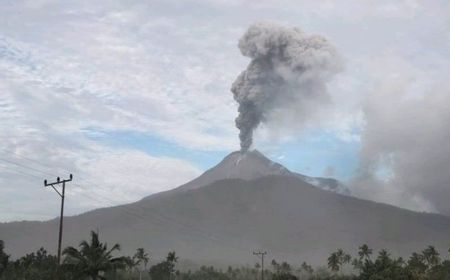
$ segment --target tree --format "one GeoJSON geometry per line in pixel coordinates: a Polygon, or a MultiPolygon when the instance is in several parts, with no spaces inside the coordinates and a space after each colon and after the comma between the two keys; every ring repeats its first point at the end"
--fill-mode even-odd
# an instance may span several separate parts
{"type": "Polygon", "coordinates": [[[189,280],[227,280],[231,279],[228,276],[229,271],[225,273],[220,270],[215,269],[213,266],[202,266],[197,270],[193,272],[189,271],[186,273],[181,273],[179,278],[176,279],[189,280]]]}
{"type": "Polygon", "coordinates": [[[3,272],[2,279],[29,279],[38,280],[51,279],[55,275],[57,268],[57,260],[56,256],[48,254],[46,250],[41,247],[38,251],[28,254],[12,262],[9,262],[6,268],[3,272]]]}
{"type": "Polygon", "coordinates": [[[116,244],[109,249],[106,243],[100,242],[98,233],[91,231],[91,239],[89,243],[86,241],[82,241],[79,246],[79,250],[73,247],[68,247],[62,252],[65,257],[63,266],[80,277],[89,277],[93,280],[104,279],[103,274],[108,271],[114,270],[125,266],[125,261],[124,257],[112,257],[112,252],[120,250],[120,245],[116,244]]]}
{"type": "Polygon", "coordinates": [[[312,266],[305,262],[304,261],[301,265],[301,270],[307,273],[308,274],[312,274],[314,272],[314,268],[313,270],[312,266]]]}
{"type": "Polygon", "coordinates": [[[327,260],[328,268],[332,270],[331,271],[335,272],[339,271],[340,267],[340,260],[339,255],[335,252],[333,252],[328,258],[327,260]]]}
{"type": "Polygon", "coordinates": [[[128,271],[130,273],[132,272],[134,268],[138,265],[136,259],[128,256],[124,257],[123,258],[124,266],[124,270],[128,271]]]}
{"type": "Polygon", "coordinates": [[[373,250],[369,248],[367,244],[363,244],[359,249],[358,254],[361,260],[366,259],[370,259],[371,253],[372,255],[373,250]]]}
{"type": "Polygon", "coordinates": [[[359,258],[355,258],[352,262],[352,264],[356,270],[362,271],[361,270],[362,268],[365,263],[370,263],[371,260],[370,257],[372,254],[373,250],[369,248],[367,244],[363,244],[363,245],[359,247],[359,249],[358,254],[359,258]]]}
{"type": "Polygon", "coordinates": [[[0,277],[1,277],[3,273],[6,269],[8,265],[9,259],[9,255],[7,255],[4,251],[4,241],[2,240],[0,240],[0,277]]]}
{"type": "Polygon", "coordinates": [[[165,279],[170,280],[172,275],[175,273],[175,266],[178,260],[178,258],[175,253],[176,252],[169,252],[167,257],[165,261],[159,263],[151,267],[149,273],[152,279],[157,280],[163,280],[165,279]]]}
{"type": "Polygon", "coordinates": [[[396,259],[392,259],[389,253],[385,250],[381,250],[378,255],[378,256],[374,262],[370,261],[366,261],[362,267],[360,275],[357,279],[362,280],[382,280],[386,279],[399,280],[410,280],[416,278],[412,278],[410,273],[404,267],[404,261],[400,258],[396,259]]]}
{"type": "Polygon", "coordinates": [[[351,255],[350,255],[346,253],[341,249],[339,249],[335,252],[334,252],[329,256],[328,261],[328,267],[334,272],[336,272],[340,270],[341,266],[345,264],[349,264],[351,261],[351,255]]]}
{"type": "Polygon", "coordinates": [[[428,279],[450,279],[450,261],[448,260],[444,260],[443,262],[436,266],[435,266],[427,273],[428,279]]]}
{"type": "Polygon", "coordinates": [[[428,246],[427,248],[422,251],[422,254],[424,262],[427,264],[428,268],[431,268],[435,266],[440,264],[440,256],[437,250],[432,246],[428,246]]]}
{"type": "Polygon", "coordinates": [[[274,269],[274,272],[272,276],[272,280],[297,280],[298,278],[294,275],[292,273],[292,269],[290,265],[286,262],[282,262],[281,264],[278,263],[274,260],[272,260],[272,265],[274,269]]]}
{"type": "MultiPolygon", "coordinates": [[[[134,260],[136,260],[136,265],[144,264],[144,269],[146,272],[147,268],[147,265],[149,261],[149,257],[148,253],[145,252],[144,248],[138,248],[134,256],[133,257],[134,260]]],[[[142,278],[142,272],[140,268],[139,270],[139,276],[141,280],[142,278]]]]}

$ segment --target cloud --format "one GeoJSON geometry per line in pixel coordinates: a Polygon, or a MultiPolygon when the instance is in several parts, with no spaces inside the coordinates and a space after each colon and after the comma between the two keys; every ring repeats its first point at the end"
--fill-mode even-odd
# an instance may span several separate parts
{"type": "MultiPolygon", "coordinates": [[[[29,30],[15,18],[7,18],[15,27],[15,34],[5,30],[0,38],[2,82],[26,88],[26,98],[40,100],[46,106],[52,105],[66,113],[46,110],[41,106],[34,106],[33,110],[38,111],[41,122],[49,122],[53,125],[76,130],[85,127],[101,127],[105,129],[127,129],[150,132],[176,144],[198,149],[231,149],[237,145],[234,134],[232,109],[234,105],[230,96],[220,93],[229,91],[225,81],[226,75],[217,71],[210,71],[207,65],[222,70],[230,65],[222,55],[217,55],[213,49],[215,42],[210,40],[210,45],[196,46],[200,40],[195,33],[168,21],[165,25],[169,36],[161,35],[160,25],[152,26],[153,19],[133,9],[120,12],[110,11],[97,14],[99,20],[93,21],[81,11],[75,16],[68,16],[71,7],[64,7],[56,13],[71,20],[65,21],[51,16],[34,29],[37,34],[31,43],[24,38],[29,30]],[[203,49],[203,55],[185,55],[184,49],[203,49]],[[129,34],[127,29],[140,28],[134,37],[129,34]],[[157,44],[153,41],[147,41],[149,37],[168,41],[157,44]],[[53,20],[61,20],[59,27],[49,26],[53,20]],[[171,52],[162,43],[174,44],[171,52]],[[47,33],[57,33],[58,37],[48,36],[47,33]],[[57,117],[50,120],[45,117],[57,117]],[[210,133],[214,130],[221,133],[210,133]],[[177,43],[183,41],[184,46],[177,43]],[[34,88],[39,88],[36,94],[34,88]],[[194,93],[197,98],[191,98],[194,93]]],[[[15,101],[20,104],[24,102],[16,92],[15,101]]],[[[33,9],[35,17],[45,12],[33,9]]],[[[32,13],[25,9],[24,13],[32,13]]],[[[230,73],[229,84],[232,78],[230,73]]]]}
{"type": "Polygon", "coordinates": [[[227,81],[226,69],[233,66],[224,53],[217,50],[219,40],[203,40],[203,35],[164,16],[153,17],[146,7],[107,2],[103,5],[47,2],[19,2],[5,4],[1,12],[0,37],[0,138],[1,181],[0,196],[8,198],[2,205],[0,220],[52,218],[57,215],[58,201],[52,192],[43,192],[42,179],[74,173],[75,177],[96,185],[91,188],[78,181],[67,204],[67,214],[76,214],[94,207],[123,203],[184,183],[200,172],[192,163],[162,156],[156,157],[130,150],[112,151],[108,147],[89,139],[86,131],[131,131],[161,138],[171,145],[204,151],[217,150],[230,150],[238,146],[232,121],[234,104],[229,94],[224,94],[233,78],[231,73],[227,81]],[[142,173],[152,178],[145,185],[142,173]],[[197,50],[186,56],[186,49],[197,50]],[[120,174],[117,169],[118,165],[123,170],[120,174]],[[176,170],[179,176],[172,176],[176,170]],[[22,194],[16,193],[19,187],[22,194]]]}
{"type": "Polygon", "coordinates": [[[136,201],[150,194],[171,189],[195,178],[201,173],[199,169],[187,161],[166,157],[154,157],[140,151],[118,149],[112,150],[85,141],[85,144],[90,144],[90,148],[82,149],[78,148],[68,149],[51,147],[53,143],[37,143],[33,145],[22,146],[14,152],[10,150],[0,150],[0,179],[2,198],[8,198],[1,202],[1,221],[21,219],[47,219],[56,216],[59,208],[59,199],[51,188],[44,189],[43,179],[54,180],[58,177],[67,178],[70,173],[74,173],[74,180],[67,184],[66,190],[67,194],[66,213],[72,215],[98,207],[104,207],[136,201]]]}
{"type": "Polygon", "coordinates": [[[416,210],[437,212],[450,215],[450,207],[448,203],[450,196],[450,175],[448,171],[450,164],[450,146],[448,142],[450,138],[450,95],[448,79],[442,76],[442,62],[436,62],[435,69],[417,69],[410,63],[400,57],[387,56],[376,61],[371,69],[379,84],[367,97],[364,107],[365,123],[362,138],[361,163],[359,176],[354,183],[354,193],[360,196],[416,210]]]}
{"type": "MultiPolygon", "coordinates": [[[[140,199],[152,193],[168,190],[183,184],[191,180],[200,175],[201,171],[187,162],[182,160],[165,157],[153,157],[141,152],[135,151],[121,151],[119,150],[101,154],[96,158],[83,160],[79,160],[79,169],[83,171],[85,178],[93,178],[95,183],[94,188],[98,185],[101,186],[100,193],[107,197],[111,197],[118,202],[132,202],[140,199]]],[[[81,180],[81,184],[87,183],[86,189],[90,189],[89,183],[81,180]]]]}

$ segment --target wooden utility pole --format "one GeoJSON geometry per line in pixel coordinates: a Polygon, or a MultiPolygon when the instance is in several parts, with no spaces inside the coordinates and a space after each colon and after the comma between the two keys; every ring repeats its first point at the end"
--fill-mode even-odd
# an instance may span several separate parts
{"type": "Polygon", "coordinates": [[[265,251],[263,252],[259,251],[257,252],[253,252],[253,255],[256,255],[261,257],[261,280],[264,280],[264,256],[268,253],[265,251]]]}
{"type": "Polygon", "coordinates": [[[59,228],[58,249],[57,257],[58,267],[59,267],[61,263],[61,246],[62,242],[63,226],[64,205],[65,195],[65,183],[68,182],[72,181],[73,177],[70,173],[69,179],[61,180],[58,176],[56,182],[50,183],[47,182],[47,180],[44,180],[44,187],[51,186],[61,198],[61,208],[60,217],[59,228]],[[55,186],[59,185],[62,184],[62,191],[60,192],[55,186]]]}

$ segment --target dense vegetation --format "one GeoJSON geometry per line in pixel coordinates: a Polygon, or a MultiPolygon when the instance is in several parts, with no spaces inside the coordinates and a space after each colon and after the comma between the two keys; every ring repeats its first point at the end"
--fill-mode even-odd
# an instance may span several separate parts
{"type": "MultiPolygon", "coordinates": [[[[261,278],[261,269],[258,263],[253,267],[230,268],[223,270],[208,266],[204,266],[192,271],[179,271],[175,268],[179,259],[174,252],[169,252],[165,259],[148,267],[150,260],[149,254],[142,248],[138,248],[133,257],[123,256],[117,257],[113,255],[121,250],[118,243],[108,248],[107,244],[100,241],[98,233],[92,231],[90,240],[81,242],[78,248],[68,246],[63,252],[63,262],[58,269],[57,258],[42,248],[36,252],[28,254],[16,260],[12,260],[4,250],[4,243],[0,239],[0,280],[47,280],[54,279],[55,275],[59,274],[61,280],[123,280],[127,279],[158,280],[255,280],[261,278]]],[[[275,259],[264,270],[264,279],[269,280],[440,280],[450,279],[450,260],[442,260],[440,254],[432,245],[418,253],[414,253],[406,260],[399,258],[393,258],[386,250],[382,250],[376,254],[366,245],[362,245],[359,249],[357,256],[353,257],[339,249],[328,257],[326,267],[316,269],[304,262],[296,268],[285,262],[278,263],[275,259]]]]}

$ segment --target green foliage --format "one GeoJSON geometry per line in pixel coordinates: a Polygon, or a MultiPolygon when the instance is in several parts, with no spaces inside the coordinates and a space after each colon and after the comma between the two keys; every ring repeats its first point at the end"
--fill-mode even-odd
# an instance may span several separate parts
{"type": "MultiPolygon", "coordinates": [[[[176,270],[178,258],[174,252],[169,252],[165,260],[152,266],[147,273],[142,273],[142,266],[146,267],[150,259],[148,253],[142,248],[138,248],[133,257],[114,257],[113,253],[120,249],[118,244],[108,248],[107,244],[100,242],[98,233],[92,232],[90,242],[85,241],[81,242],[78,249],[71,247],[66,248],[63,252],[65,259],[59,270],[60,280],[96,280],[100,279],[109,280],[219,280],[259,280],[261,276],[261,266],[249,267],[229,267],[224,271],[211,266],[203,266],[193,271],[181,272],[176,270]]],[[[304,261],[299,267],[293,267],[290,263],[273,260],[268,268],[264,270],[264,280],[446,280],[450,279],[450,260],[443,260],[440,254],[433,246],[429,246],[419,253],[413,253],[406,262],[401,258],[393,258],[387,250],[382,250],[373,258],[373,251],[365,244],[359,247],[358,255],[354,258],[340,249],[332,253],[327,260],[328,269],[319,267],[315,269],[304,261]],[[354,270],[348,268],[342,269],[344,265],[352,263],[354,270]]],[[[58,269],[56,256],[48,254],[46,250],[42,248],[35,252],[26,255],[16,260],[11,260],[9,256],[4,249],[4,243],[0,240],[0,280],[53,280],[58,269]]]]}
{"type": "Polygon", "coordinates": [[[404,261],[400,258],[396,259],[392,259],[389,254],[386,250],[381,250],[378,255],[375,261],[366,260],[361,268],[360,276],[356,279],[363,280],[386,280],[390,279],[395,280],[408,280],[412,279],[409,272],[404,266],[404,261]]]}
{"type": "Polygon", "coordinates": [[[333,271],[336,272],[340,270],[343,265],[348,264],[350,263],[352,259],[350,254],[345,253],[342,249],[338,249],[337,251],[332,253],[327,260],[328,267],[333,271]]]}
{"type": "Polygon", "coordinates": [[[24,256],[17,260],[10,262],[6,264],[1,276],[0,279],[5,279],[26,280],[30,279],[37,280],[44,280],[51,279],[55,275],[57,267],[57,260],[56,256],[49,255],[45,249],[41,248],[38,251],[24,256]]]}
{"type": "Polygon", "coordinates": [[[1,277],[7,268],[9,260],[9,255],[7,255],[4,251],[4,244],[3,240],[0,240],[0,277],[1,277]]]}
{"type": "Polygon", "coordinates": [[[450,279],[450,261],[448,260],[446,260],[441,263],[431,268],[427,275],[428,279],[432,280],[433,279],[450,279]]]}
{"type": "Polygon", "coordinates": [[[423,259],[428,268],[432,269],[434,267],[440,264],[441,260],[440,259],[440,255],[437,251],[433,246],[429,246],[424,250],[422,252],[423,259]]]}
{"type": "Polygon", "coordinates": [[[189,271],[186,273],[181,273],[178,278],[181,280],[227,280],[232,279],[231,274],[225,273],[220,270],[216,270],[215,268],[211,266],[207,267],[208,266],[203,266],[198,270],[194,272],[189,271]]]}
{"type": "Polygon", "coordinates": [[[150,259],[149,254],[146,252],[145,252],[144,248],[138,248],[134,256],[133,255],[133,260],[135,260],[135,264],[138,265],[144,264],[145,270],[146,270],[148,263],[150,259]]]}
{"type": "Polygon", "coordinates": [[[149,273],[151,277],[151,279],[156,280],[170,280],[172,276],[175,272],[175,265],[178,261],[178,257],[176,256],[175,252],[169,252],[168,256],[167,256],[165,261],[159,263],[151,267],[149,273]]]}
{"type": "Polygon", "coordinates": [[[412,276],[416,278],[416,279],[420,279],[424,277],[426,272],[428,268],[427,264],[424,261],[424,259],[422,255],[414,252],[411,256],[407,263],[407,267],[406,268],[412,276]]]}
{"type": "Polygon", "coordinates": [[[281,264],[278,263],[274,260],[272,260],[272,265],[273,269],[272,280],[296,280],[299,278],[298,277],[292,274],[292,269],[290,265],[286,262],[282,262],[281,264]]]}
{"type": "Polygon", "coordinates": [[[113,257],[112,252],[120,250],[119,244],[116,244],[109,249],[106,243],[100,242],[98,233],[91,231],[91,239],[89,243],[86,241],[82,241],[79,246],[79,250],[73,247],[68,247],[64,249],[63,254],[65,257],[63,266],[65,270],[82,279],[85,277],[89,277],[93,280],[100,279],[104,279],[103,274],[109,271],[113,271],[119,269],[124,269],[126,265],[125,257],[113,257]]]}
{"type": "Polygon", "coordinates": [[[314,271],[313,267],[305,262],[304,261],[301,265],[300,271],[305,273],[308,274],[312,274],[314,271]]]}

